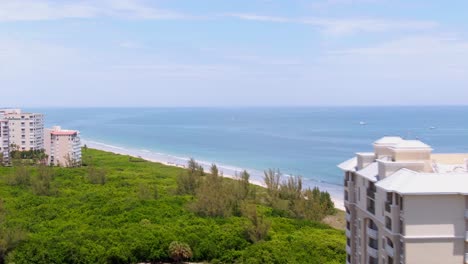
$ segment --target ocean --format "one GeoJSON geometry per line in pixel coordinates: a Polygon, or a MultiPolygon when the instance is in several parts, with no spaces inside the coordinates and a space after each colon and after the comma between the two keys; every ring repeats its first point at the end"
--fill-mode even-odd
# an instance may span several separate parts
{"type": "Polygon", "coordinates": [[[343,107],[253,108],[41,108],[24,110],[44,112],[46,126],[60,125],[64,128],[80,130],[83,141],[92,144],[127,150],[144,155],[152,155],[157,159],[180,164],[186,162],[186,158],[192,157],[206,165],[217,163],[227,175],[246,169],[253,175],[253,179],[261,182],[262,172],[269,168],[280,169],[284,174],[302,176],[306,186],[318,186],[328,190],[335,196],[342,196],[342,174],[335,165],[354,156],[354,152],[371,151],[373,141],[387,135],[397,135],[409,139],[419,139],[432,146],[435,152],[468,152],[468,107],[343,107]]]}

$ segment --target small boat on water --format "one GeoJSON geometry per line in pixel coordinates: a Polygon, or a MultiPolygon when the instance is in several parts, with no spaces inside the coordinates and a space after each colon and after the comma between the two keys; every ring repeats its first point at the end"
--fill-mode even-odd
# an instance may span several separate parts
{"type": "Polygon", "coordinates": [[[367,125],[367,123],[363,121],[360,121],[359,124],[362,125],[367,125]]]}
{"type": "Polygon", "coordinates": [[[432,130],[437,128],[433,126],[432,126],[428,129],[432,130]]]}

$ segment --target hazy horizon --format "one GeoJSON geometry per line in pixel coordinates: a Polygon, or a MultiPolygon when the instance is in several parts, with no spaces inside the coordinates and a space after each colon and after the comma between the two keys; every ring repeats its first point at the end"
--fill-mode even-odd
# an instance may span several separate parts
{"type": "Polygon", "coordinates": [[[468,105],[468,30],[464,11],[468,9],[468,3],[463,1],[443,2],[439,1],[337,0],[306,1],[302,0],[282,1],[278,0],[200,1],[96,0],[62,1],[50,0],[0,1],[0,71],[1,103],[9,106],[36,107],[277,107],[433,105],[468,105]]]}

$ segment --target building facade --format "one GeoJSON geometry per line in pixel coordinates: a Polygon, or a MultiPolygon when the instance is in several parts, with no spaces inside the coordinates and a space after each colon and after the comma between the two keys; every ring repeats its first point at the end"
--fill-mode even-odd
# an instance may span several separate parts
{"type": "Polygon", "coordinates": [[[356,153],[355,157],[337,166],[344,171],[344,195],[346,214],[346,248],[347,256],[346,263],[361,264],[435,264],[468,263],[468,181],[467,162],[468,154],[433,154],[431,147],[418,140],[405,140],[399,137],[384,137],[373,144],[373,152],[356,153]]]}
{"type": "Polygon", "coordinates": [[[10,150],[9,131],[8,120],[4,119],[2,115],[0,113],[0,163],[7,164],[9,163],[10,159],[9,160],[10,150]]]}
{"type": "Polygon", "coordinates": [[[60,126],[56,126],[50,129],[45,129],[44,138],[45,152],[48,156],[48,164],[53,165],[69,167],[72,167],[81,165],[81,144],[80,139],[79,132],[74,130],[62,130],[60,126]]]}
{"type": "Polygon", "coordinates": [[[9,142],[11,149],[22,151],[36,150],[40,150],[44,149],[44,118],[43,114],[37,113],[28,113],[24,112],[20,109],[4,109],[0,110],[0,114],[3,115],[4,119],[8,120],[9,132],[9,142]]]}

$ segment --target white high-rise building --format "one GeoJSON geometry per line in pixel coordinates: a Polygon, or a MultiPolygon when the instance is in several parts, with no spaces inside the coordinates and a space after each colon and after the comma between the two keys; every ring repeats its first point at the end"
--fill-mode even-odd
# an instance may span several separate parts
{"type": "Polygon", "coordinates": [[[4,164],[9,162],[10,149],[9,132],[8,120],[4,119],[4,118],[0,113],[0,155],[1,153],[0,164],[4,162],[4,164]]]}
{"type": "Polygon", "coordinates": [[[355,157],[339,165],[344,172],[347,244],[346,249],[347,255],[346,264],[437,264],[468,263],[468,177],[467,162],[468,154],[433,154],[431,147],[418,140],[405,140],[399,137],[385,137],[373,143],[374,151],[357,153],[355,157]]]}
{"type": "Polygon", "coordinates": [[[56,165],[68,167],[77,166],[81,165],[81,144],[79,134],[79,132],[75,130],[62,130],[60,126],[56,126],[50,129],[45,129],[44,137],[45,147],[45,152],[48,156],[48,164],[52,165],[56,165]]]}
{"type": "Polygon", "coordinates": [[[15,149],[21,151],[36,150],[40,150],[44,149],[44,118],[43,114],[37,113],[30,113],[24,112],[20,109],[0,109],[0,114],[2,114],[4,119],[8,120],[9,132],[9,140],[10,148],[13,144],[11,151],[15,149]]]}

